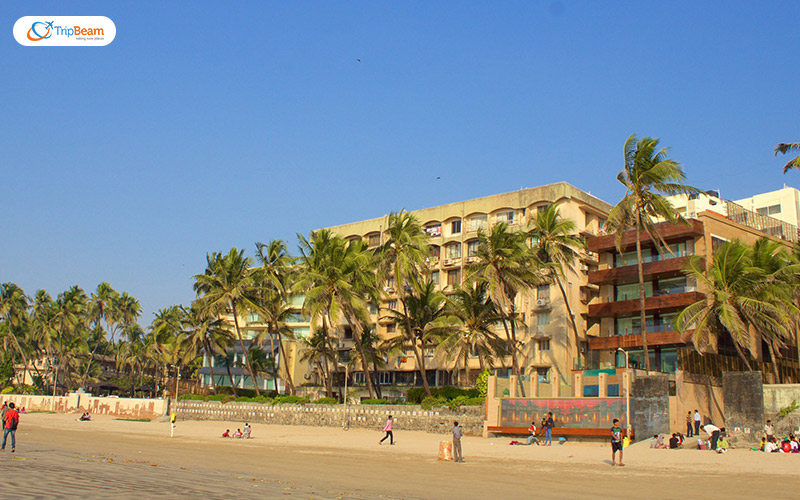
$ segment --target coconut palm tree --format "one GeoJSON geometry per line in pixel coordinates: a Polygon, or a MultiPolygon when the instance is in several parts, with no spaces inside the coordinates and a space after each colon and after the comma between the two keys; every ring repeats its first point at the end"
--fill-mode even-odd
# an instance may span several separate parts
{"type": "Polygon", "coordinates": [[[238,319],[240,312],[252,311],[257,307],[252,299],[253,293],[252,260],[245,257],[243,251],[232,248],[226,256],[216,252],[207,256],[207,267],[204,274],[195,275],[195,281],[194,288],[202,305],[209,314],[219,314],[229,310],[233,316],[234,328],[244,359],[244,363],[252,378],[253,386],[257,395],[260,395],[256,375],[249,361],[248,351],[245,346],[238,319]]]}
{"type": "Polygon", "coordinates": [[[458,327],[450,332],[436,349],[445,353],[445,359],[449,360],[463,361],[464,379],[459,382],[461,386],[468,385],[470,380],[469,357],[473,355],[477,356],[480,364],[480,371],[493,364],[496,359],[506,351],[505,342],[494,332],[494,328],[502,319],[494,303],[488,294],[488,282],[480,282],[463,288],[459,287],[454,295],[450,299],[450,313],[457,321],[458,327]]]}
{"type": "Polygon", "coordinates": [[[119,299],[119,294],[106,282],[102,282],[97,287],[96,291],[92,293],[89,302],[90,306],[89,315],[90,320],[93,324],[93,332],[101,334],[96,339],[82,379],[81,384],[85,386],[90,370],[92,361],[96,352],[101,345],[106,346],[107,344],[99,340],[104,337],[102,329],[101,322],[105,322],[109,328],[111,324],[118,315],[116,309],[119,299]]]}
{"type": "Polygon", "coordinates": [[[681,311],[675,321],[675,326],[684,338],[690,338],[698,351],[703,351],[711,342],[712,338],[728,333],[738,354],[748,369],[753,370],[745,349],[749,349],[753,333],[759,331],[769,339],[768,344],[776,339],[788,337],[790,323],[786,307],[769,295],[776,290],[770,286],[771,281],[769,273],[753,265],[752,250],[738,240],[721,245],[714,254],[711,266],[707,270],[701,256],[692,256],[684,271],[702,284],[707,296],[681,311]]]}
{"type": "Polygon", "coordinates": [[[537,217],[530,221],[528,235],[530,237],[532,250],[548,281],[554,283],[558,286],[568,312],[575,340],[576,358],[580,357],[579,342],[579,335],[574,313],[569,302],[563,283],[566,270],[574,271],[574,264],[580,257],[579,251],[584,248],[584,244],[576,233],[576,225],[574,221],[561,218],[558,206],[554,204],[538,212],[537,217]]]}
{"type": "Polygon", "coordinates": [[[447,315],[447,298],[443,293],[436,290],[436,285],[430,280],[423,283],[413,283],[410,290],[406,293],[406,307],[402,310],[388,310],[388,314],[383,317],[393,319],[399,327],[399,332],[397,336],[387,340],[388,345],[395,349],[406,347],[412,347],[416,359],[416,363],[427,396],[432,396],[427,379],[427,374],[425,358],[427,349],[436,346],[438,342],[456,329],[453,322],[447,315]]]}
{"type": "Polygon", "coordinates": [[[611,210],[607,222],[610,231],[615,232],[618,251],[622,251],[623,234],[627,229],[635,228],[635,242],[637,254],[641,331],[645,369],[650,371],[650,363],[647,339],[645,309],[645,288],[641,242],[643,233],[650,237],[659,252],[666,246],[658,231],[657,222],[659,218],[671,223],[686,222],[664,195],[689,194],[698,193],[698,189],[685,185],[685,175],[680,164],[667,158],[668,148],[659,148],[659,139],[647,137],[638,140],[634,134],[625,141],[624,152],[624,166],[617,176],[617,180],[625,187],[626,193],[622,200],[611,210]]]}
{"type": "MultiPolygon", "coordinates": [[[[777,153],[786,154],[793,151],[796,152],[800,152],[800,143],[780,143],[774,148],[774,153],[777,158],[777,153]]],[[[796,169],[800,169],[800,154],[792,159],[784,165],[783,173],[785,174],[792,168],[796,169]]]]}
{"type": "Polygon", "coordinates": [[[309,365],[313,370],[326,388],[326,393],[328,397],[333,397],[332,380],[332,376],[330,368],[331,364],[337,363],[335,353],[330,344],[330,339],[324,331],[321,329],[315,331],[307,338],[303,338],[301,342],[303,346],[300,357],[301,361],[307,361],[309,365]]]}
{"type": "Polygon", "coordinates": [[[11,282],[0,284],[0,317],[6,326],[6,330],[11,337],[15,346],[23,361],[25,367],[29,366],[28,358],[24,350],[19,341],[19,336],[28,320],[28,299],[23,289],[11,282]]]}
{"type": "MultiPolygon", "coordinates": [[[[197,303],[188,308],[181,308],[182,312],[180,320],[181,324],[182,340],[186,343],[186,347],[196,358],[203,350],[207,356],[212,389],[215,388],[214,364],[213,359],[215,354],[226,356],[227,349],[234,343],[235,339],[234,335],[227,326],[224,321],[215,315],[210,315],[197,303]]],[[[231,385],[235,386],[232,376],[230,376],[231,385]]],[[[230,371],[228,366],[229,376],[230,371]]]]}
{"type": "Polygon", "coordinates": [[[526,233],[510,231],[507,224],[502,222],[494,225],[488,234],[479,230],[478,237],[479,244],[476,253],[477,260],[467,266],[467,276],[464,283],[487,283],[487,293],[497,308],[506,335],[507,347],[512,362],[512,373],[517,376],[521,375],[518,357],[520,343],[517,338],[517,327],[520,321],[515,303],[518,292],[541,282],[543,278],[525,242],[526,233]]]}

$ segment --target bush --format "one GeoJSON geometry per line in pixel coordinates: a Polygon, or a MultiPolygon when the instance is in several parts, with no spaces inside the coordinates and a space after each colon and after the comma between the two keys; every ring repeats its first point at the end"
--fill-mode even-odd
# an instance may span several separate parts
{"type": "Polygon", "coordinates": [[[179,395],[178,400],[199,400],[201,401],[206,400],[206,396],[194,394],[183,394],[179,395]]]}
{"type": "Polygon", "coordinates": [[[374,405],[376,405],[389,404],[388,400],[384,398],[374,398],[372,399],[365,399],[361,401],[361,404],[374,405]]]}
{"type": "Polygon", "coordinates": [[[273,400],[273,404],[298,404],[303,405],[309,402],[309,398],[292,395],[277,395],[273,400]]]}
{"type": "Polygon", "coordinates": [[[484,397],[474,397],[470,398],[467,398],[466,402],[463,404],[466,406],[477,406],[481,405],[486,402],[486,398],[484,397]]]}
{"type": "Polygon", "coordinates": [[[240,396],[234,399],[235,402],[254,402],[254,397],[240,396]]]}
{"type": "Polygon", "coordinates": [[[236,398],[232,395],[223,395],[221,399],[222,403],[224,404],[235,400],[236,398]]]}
{"type": "Polygon", "coordinates": [[[420,404],[421,408],[427,410],[444,406],[447,402],[447,400],[439,395],[435,397],[428,397],[424,398],[420,404]]]}
{"type": "Polygon", "coordinates": [[[10,386],[6,387],[0,391],[0,394],[11,394],[15,392],[15,388],[13,386],[10,386]]]}
{"type": "Polygon", "coordinates": [[[268,403],[272,403],[273,399],[272,398],[267,396],[262,395],[254,398],[252,399],[256,402],[263,404],[268,403]]]}
{"type": "MultiPolygon", "coordinates": [[[[431,392],[431,397],[440,397],[446,400],[451,400],[463,396],[470,398],[481,396],[480,391],[476,388],[470,388],[466,389],[450,386],[445,386],[441,387],[434,387],[430,388],[431,392]]],[[[419,387],[415,387],[408,390],[406,396],[407,402],[420,403],[426,397],[425,394],[424,388],[419,387]]]]}
{"type": "Polygon", "coordinates": [[[789,406],[782,408],[779,412],[779,418],[783,418],[787,416],[796,410],[800,407],[798,404],[797,400],[794,400],[789,406]]]}
{"type": "Polygon", "coordinates": [[[325,397],[321,398],[311,402],[313,404],[322,404],[333,405],[338,404],[339,401],[335,398],[328,397],[325,397]]]}
{"type": "Polygon", "coordinates": [[[228,396],[225,394],[215,394],[213,395],[208,396],[204,399],[207,401],[222,401],[224,397],[228,396]]]}
{"type": "Polygon", "coordinates": [[[491,374],[490,370],[486,369],[480,373],[476,381],[476,388],[479,394],[477,395],[484,398],[487,396],[488,388],[488,379],[491,374]]]}

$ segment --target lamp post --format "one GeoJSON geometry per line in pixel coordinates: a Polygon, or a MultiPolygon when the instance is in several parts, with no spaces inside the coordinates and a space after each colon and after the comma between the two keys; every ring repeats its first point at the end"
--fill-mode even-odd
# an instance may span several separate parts
{"type": "Polygon", "coordinates": [[[348,430],[348,418],[347,420],[348,412],[348,395],[347,391],[348,389],[349,367],[347,363],[340,363],[339,366],[343,366],[345,370],[344,392],[343,395],[344,412],[343,415],[343,430],[348,430]]]}
{"type": "Polygon", "coordinates": [[[616,350],[624,353],[625,357],[625,364],[627,377],[626,390],[625,388],[626,396],[626,430],[628,438],[630,439],[631,424],[630,419],[630,382],[629,357],[628,352],[620,347],[616,350]]]}

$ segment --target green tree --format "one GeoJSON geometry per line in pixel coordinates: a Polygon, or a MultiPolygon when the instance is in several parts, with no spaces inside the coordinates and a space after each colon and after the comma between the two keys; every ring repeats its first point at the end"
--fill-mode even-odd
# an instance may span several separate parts
{"type": "MultiPolygon", "coordinates": [[[[215,389],[214,356],[218,354],[226,357],[227,366],[227,350],[235,341],[234,334],[229,329],[223,320],[215,315],[211,315],[198,304],[194,304],[189,308],[182,308],[181,323],[182,338],[191,355],[186,357],[197,357],[203,350],[207,356],[212,389],[215,389]]],[[[228,368],[231,385],[235,386],[229,367],[228,368]]]]}
{"type": "Polygon", "coordinates": [[[248,351],[245,346],[238,319],[240,312],[256,310],[256,305],[252,300],[253,293],[252,264],[251,259],[245,257],[243,251],[232,248],[226,256],[216,252],[207,256],[207,266],[204,274],[195,275],[195,281],[194,288],[204,308],[210,313],[218,314],[226,312],[229,308],[233,316],[234,330],[238,339],[244,358],[244,364],[251,376],[256,395],[260,395],[256,375],[249,361],[248,351]]]}
{"type": "Polygon", "coordinates": [[[563,284],[566,270],[574,271],[574,264],[580,257],[580,251],[585,247],[576,233],[576,225],[574,221],[562,218],[557,205],[550,205],[544,210],[539,211],[536,218],[530,222],[528,235],[530,239],[533,252],[548,282],[554,283],[558,286],[567,310],[575,339],[575,357],[580,358],[579,341],[579,335],[574,313],[571,306],[563,284]]]}
{"type": "MultiPolygon", "coordinates": [[[[786,154],[792,152],[800,152],[800,143],[780,143],[775,147],[774,152],[776,158],[778,154],[786,154]]],[[[800,169],[800,154],[787,162],[783,170],[784,175],[791,169],[800,169]]]]}
{"type": "Polygon", "coordinates": [[[496,359],[506,351],[504,341],[494,332],[494,328],[502,319],[494,303],[488,295],[488,282],[479,282],[465,288],[458,288],[455,294],[451,298],[451,314],[456,320],[459,327],[451,331],[436,349],[445,353],[445,359],[450,360],[463,361],[464,377],[460,382],[461,387],[468,385],[470,379],[469,358],[472,354],[478,357],[481,372],[487,367],[491,367],[496,359]]]}
{"type": "Polygon", "coordinates": [[[657,222],[659,218],[672,223],[685,222],[664,195],[692,194],[700,191],[684,184],[685,175],[680,164],[666,157],[669,150],[665,148],[658,149],[659,139],[647,137],[638,140],[634,134],[625,141],[623,170],[617,175],[617,179],[627,190],[625,196],[610,212],[607,223],[611,231],[616,233],[617,250],[622,251],[624,231],[635,228],[635,243],[637,255],[641,331],[645,368],[650,371],[650,363],[646,327],[645,300],[645,288],[641,242],[642,234],[648,235],[660,253],[666,245],[658,232],[657,222]]]}
{"type": "Polygon", "coordinates": [[[494,225],[489,234],[479,231],[478,236],[477,261],[467,266],[468,275],[465,281],[467,284],[476,283],[486,283],[488,294],[494,303],[500,316],[505,333],[508,353],[511,359],[513,374],[519,377],[521,373],[518,357],[521,345],[517,337],[517,326],[520,321],[515,302],[519,291],[539,283],[543,279],[532,255],[526,244],[526,234],[519,232],[511,232],[506,223],[499,223],[494,225]]]}
{"type": "Polygon", "coordinates": [[[28,320],[28,299],[23,289],[11,282],[0,284],[0,319],[2,319],[6,327],[6,332],[11,336],[13,343],[21,357],[26,368],[29,366],[29,360],[22,346],[19,341],[19,337],[23,330],[28,320]]]}

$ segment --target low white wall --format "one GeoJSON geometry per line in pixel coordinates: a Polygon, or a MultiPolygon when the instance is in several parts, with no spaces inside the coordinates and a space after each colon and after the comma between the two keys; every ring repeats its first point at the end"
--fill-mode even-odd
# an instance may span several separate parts
{"type": "Polygon", "coordinates": [[[152,419],[164,415],[167,407],[167,401],[162,399],[121,398],[107,397],[96,397],[88,393],[70,393],[65,396],[22,395],[12,394],[0,395],[0,402],[13,402],[19,408],[23,407],[28,411],[55,411],[61,413],[81,413],[87,411],[94,414],[103,414],[129,418],[152,419]]]}

